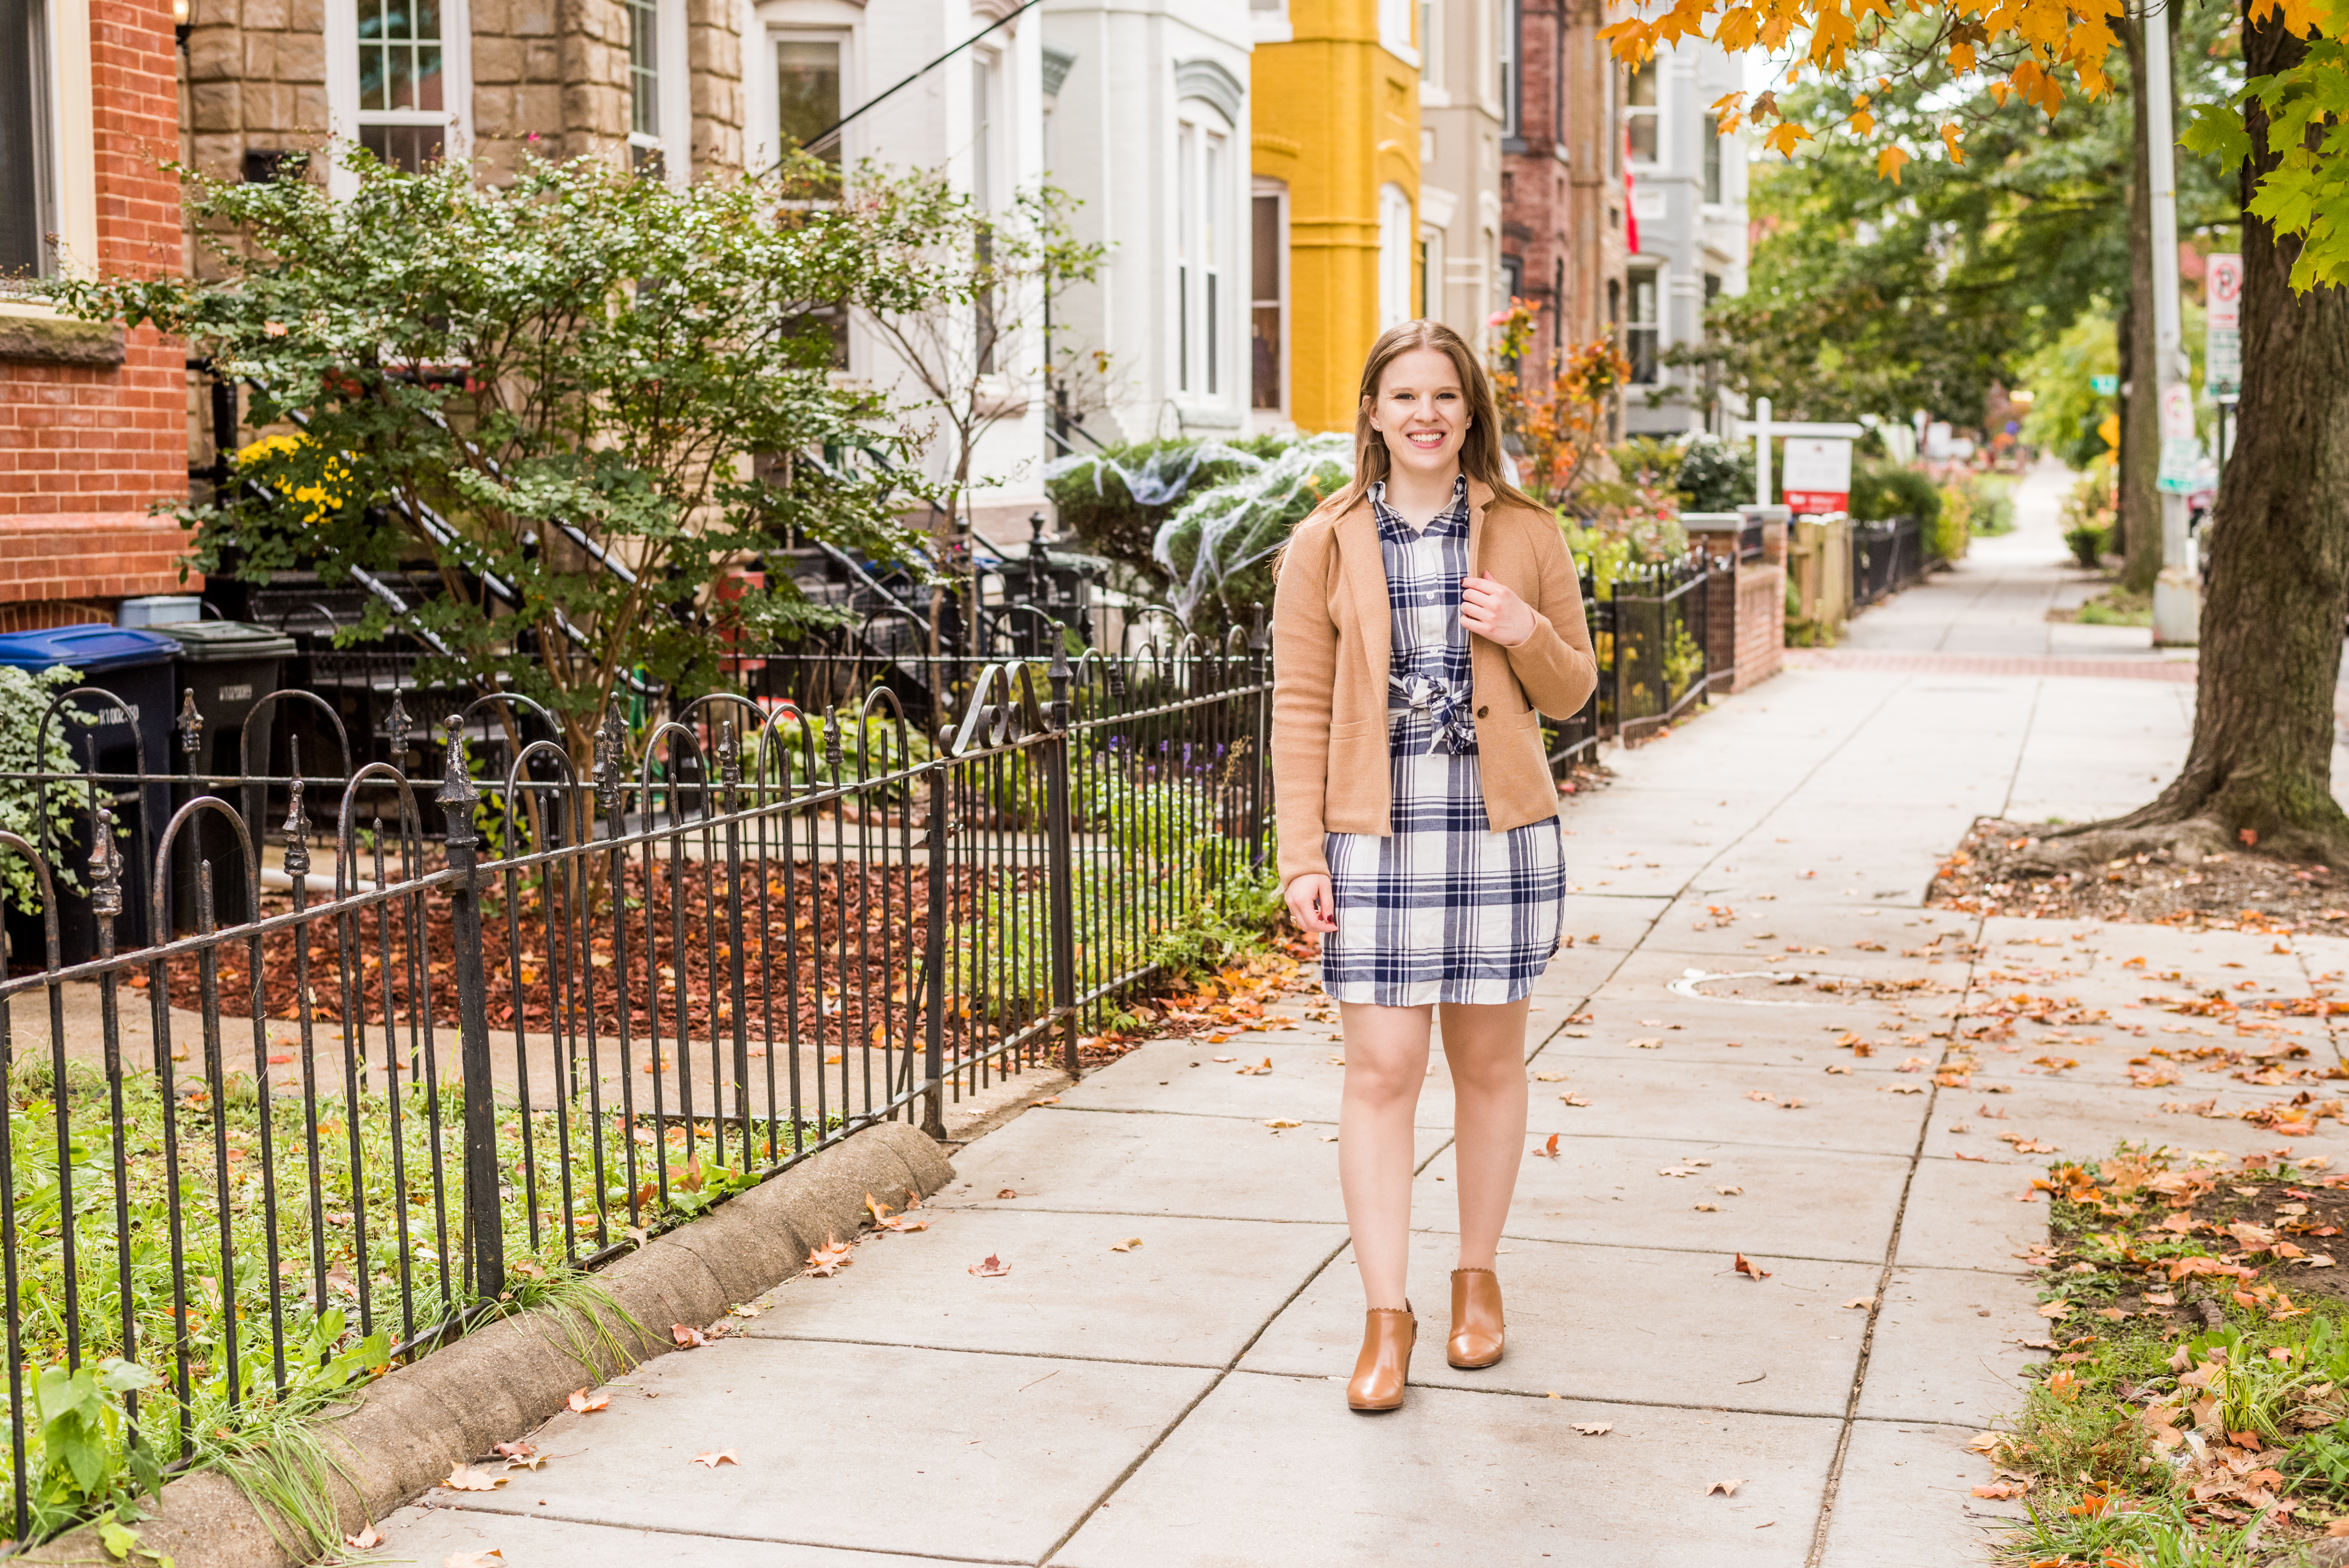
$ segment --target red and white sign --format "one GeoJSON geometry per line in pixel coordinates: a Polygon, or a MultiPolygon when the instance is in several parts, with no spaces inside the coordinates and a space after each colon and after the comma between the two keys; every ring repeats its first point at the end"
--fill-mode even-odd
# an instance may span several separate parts
{"type": "Polygon", "coordinates": [[[1785,441],[1782,493],[1785,505],[1797,514],[1817,514],[1847,511],[1850,479],[1851,441],[1844,438],[1788,437],[1785,441]]]}
{"type": "Polygon", "coordinates": [[[2240,300],[2243,284],[2242,260],[2240,254],[2211,254],[2207,259],[2205,282],[2206,296],[2206,326],[2211,330],[2240,331],[2240,300]]]}

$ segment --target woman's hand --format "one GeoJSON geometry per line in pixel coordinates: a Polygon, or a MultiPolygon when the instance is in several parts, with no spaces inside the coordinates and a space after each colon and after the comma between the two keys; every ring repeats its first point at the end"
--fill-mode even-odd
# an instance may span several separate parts
{"type": "Polygon", "coordinates": [[[1286,889],[1285,897],[1291,918],[1301,931],[1310,934],[1334,933],[1337,929],[1334,914],[1334,893],[1330,877],[1322,873],[1307,873],[1294,878],[1286,889]]]}
{"type": "Polygon", "coordinates": [[[1488,574],[1463,579],[1462,609],[1463,624],[1469,632],[1506,647],[1518,647],[1534,634],[1535,612],[1506,584],[1488,574]]]}

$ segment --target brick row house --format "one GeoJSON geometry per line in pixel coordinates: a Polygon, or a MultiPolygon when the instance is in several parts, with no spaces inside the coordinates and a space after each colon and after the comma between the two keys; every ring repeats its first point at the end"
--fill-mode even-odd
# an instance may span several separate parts
{"type": "MultiPolygon", "coordinates": [[[[150,506],[186,495],[190,419],[183,350],[149,329],[129,332],[65,320],[0,288],[0,633],[107,618],[120,597],[178,590],[181,532],[172,521],[150,516],[150,506]]],[[[181,269],[184,249],[176,182],[160,166],[181,147],[173,22],[169,0],[0,0],[0,280],[42,276],[66,265],[150,275],[181,269]]]]}

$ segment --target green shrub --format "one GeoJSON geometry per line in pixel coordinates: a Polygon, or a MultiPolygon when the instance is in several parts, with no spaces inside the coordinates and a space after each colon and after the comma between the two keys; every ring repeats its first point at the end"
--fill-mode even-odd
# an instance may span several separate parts
{"type": "MultiPolygon", "coordinates": [[[[42,715],[56,692],[79,684],[75,673],[59,667],[38,673],[0,666],[0,826],[39,846],[39,796],[46,793],[52,840],[44,851],[55,882],[62,891],[80,888],[68,861],[75,858],[63,852],[64,836],[88,805],[84,791],[67,779],[38,787],[23,777],[33,772],[72,773],[79,770],[67,736],[77,724],[89,722],[86,707],[78,716],[71,704],[49,725],[42,757],[34,756],[42,715]]],[[[34,868],[19,854],[0,849],[0,900],[30,915],[42,913],[34,868]]]]}
{"type": "Polygon", "coordinates": [[[2101,566],[2102,557],[2107,547],[2107,532],[2106,529],[2091,524],[2082,524],[2066,530],[2063,537],[2076,564],[2085,569],[2095,570],[2101,566]]]}
{"type": "Polygon", "coordinates": [[[1860,459],[1854,463],[1848,509],[1850,516],[1857,521],[1878,521],[1907,517],[1915,519],[1930,532],[1940,521],[1943,496],[1927,474],[1900,463],[1878,459],[1860,459]]]}

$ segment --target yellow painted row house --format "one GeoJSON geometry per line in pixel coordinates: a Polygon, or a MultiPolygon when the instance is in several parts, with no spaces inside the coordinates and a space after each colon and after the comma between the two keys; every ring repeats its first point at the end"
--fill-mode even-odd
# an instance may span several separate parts
{"type": "Polygon", "coordinates": [[[1360,366],[1370,345],[1385,326],[1424,314],[1420,233],[1421,71],[1413,0],[1254,0],[1251,288],[1252,401],[1257,421],[1315,429],[1351,428],[1360,366]]]}

